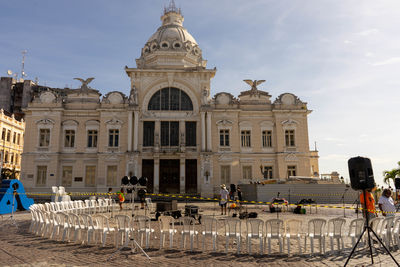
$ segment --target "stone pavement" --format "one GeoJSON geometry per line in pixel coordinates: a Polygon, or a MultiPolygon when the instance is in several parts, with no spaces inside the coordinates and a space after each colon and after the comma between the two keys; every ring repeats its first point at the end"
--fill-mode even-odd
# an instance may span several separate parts
{"type": "MultiPolygon", "coordinates": [[[[110,256],[117,250],[109,241],[105,249],[98,245],[81,245],[50,240],[46,238],[36,236],[28,232],[30,221],[30,214],[26,212],[18,212],[15,216],[19,229],[9,223],[8,216],[0,217],[0,266],[123,266],[127,265],[142,266],[191,266],[195,265],[202,266],[277,266],[281,267],[288,266],[343,266],[351,250],[348,240],[346,240],[346,249],[340,252],[330,253],[328,240],[326,244],[327,248],[327,255],[317,255],[310,257],[309,250],[303,255],[294,254],[289,257],[285,253],[280,255],[277,244],[273,246],[272,254],[257,255],[258,249],[255,242],[253,251],[256,254],[248,255],[245,248],[245,243],[243,243],[243,254],[236,255],[233,245],[227,254],[223,253],[225,242],[223,238],[219,237],[218,252],[211,252],[212,247],[209,240],[206,246],[206,252],[201,252],[201,237],[200,241],[200,248],[192,252],[176,248],[172,250],[159,250],[159,239],[152,239],[151,248],[146,251],[151,258],[150,262],[142,253],[131,253],[130,249],[124,249],[109,260],[110,256]]],[[[281,213],[279,218],[288,219],[297,216],[303,216],[304,221],[317,217],[326,219],[343,215],[343,210],[336,210],[319,208],[316,213],[305,215],[295,215],[291,213],[281,213]]],[[[371,266],[368,250],[364,249],[356,251],[348,266],[371,266]]],[[[396,266],[390,257],[375,244],[374,262],[376,266],[396,266]]],[[[218,207],[211,203],[194,203],[202,208],[202,214],[214,215],[218,218],[224,217],[219,214],[218,207]]],[[[262,212],[263,207],[250,207],[248,211],[257,210],[261,219],[276,218],[275,214],[262,212]]],[[[394,250],[393,255],[400,262],[400,250],[394,250]]],[[[348,211],[347,220],[353,219],[355,215],[348,211]]],[[[155,237],[159,238],[157,231],[156,222],[152,222],[155,229],[155,237]]],[[[297,253],[296,243],[292,244],[292,252],[297,253]]],[[[175,239],[175,244],[180,244],[180,237],[175,239]]],[[[123,211],[129,214],[131,211],[123,211]]]]}

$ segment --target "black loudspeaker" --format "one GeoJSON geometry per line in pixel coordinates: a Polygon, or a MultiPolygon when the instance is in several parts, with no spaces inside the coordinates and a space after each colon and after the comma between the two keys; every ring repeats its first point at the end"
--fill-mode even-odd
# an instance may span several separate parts
{"type": "Polygon", "coordinates": [[[236,193],[236,185],[234,184],[230,184],[230,191],[234,193],[235,191],[236,193]]]}
{"type": "Polygon", "coordinates": [[[147,178],[146,177],[142,177],[138,180],[140,181],[138,181],[141,186],[146,186],[147,184],[147,178]]]}
{"type": "Polygon", "coordinates": [[[130,183],[133,185],[136,185],[138,182],[138,178],[136,176],[132,176],[130,179],[130,183]]]}
{"type": "Polygon", "coordinates": [[[400,188],[400,178],[396,178],[394,179],[395,187],[398,191],[400,188]]]}
{"type": "Polygon", "coordinates": [[[354,190],[358,190],[371,189],[375,187],[375,183],[373,173],[371,162],[369,158],[359,157],[355,157],[348,160],[348,165],[350,178],[351,186],[354,190]]]}
{"type": "Polygon", "coordinates": [[[128,185],[129,183],[129,178],[126,176],[124,176],[121,181],[122,185],[128,185]]]}

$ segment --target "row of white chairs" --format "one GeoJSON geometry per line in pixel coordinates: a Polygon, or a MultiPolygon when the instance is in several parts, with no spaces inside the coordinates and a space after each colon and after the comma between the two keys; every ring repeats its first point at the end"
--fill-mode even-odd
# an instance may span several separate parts
{"type": "Polygon", "coordinates": [[[100,198],[98,199],[91,199],[70,201],[54,202],[47,203],[41,204],[33,204],[30,209],[34,209],[38,208],[45,211],[61,212],[80,214],[92,214],[108,212],[113,211],[118,207],[114,199],[104,198],[100,198]]]}

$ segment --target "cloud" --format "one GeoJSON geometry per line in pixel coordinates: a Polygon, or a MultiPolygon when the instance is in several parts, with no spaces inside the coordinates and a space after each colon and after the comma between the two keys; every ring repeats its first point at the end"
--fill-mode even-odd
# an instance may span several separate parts
{"type": "Polygon", "coordinates": [[[372,63],[373,66],[379,66],[393,64],[400,63],[400,57],[394,57],[390,58],[386,60],[380,62],[372,63]]]}
{"type": "Polygon", "coordinates": [[[364,36],[366,36],[378,33],[379,31],[377,29],[373,28],[372,29],[368,29],[357,33],[357,35],[364,36]]]}

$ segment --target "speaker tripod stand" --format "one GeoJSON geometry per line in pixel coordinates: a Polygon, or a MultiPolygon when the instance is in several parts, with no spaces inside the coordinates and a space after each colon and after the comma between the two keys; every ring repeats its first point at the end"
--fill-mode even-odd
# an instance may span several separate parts
{"type": "Polygon", "coordinates": [[[13,191],[12,195],[13,193],[12,202],[12,208],[10,217],[7,220],[6,218],[6,222],[10,222],[10,224],[15,226],[18,230],[18,226],[14,218],[14,214],[15,202],[16,195],[17,193],[15,187],[13,191]]]}
{"type": "Polygon", "coordinates": [[[366,196],[366,192],[365,188],[363,189],[364,207],[363,212],[365,212],[366,223],[362,232],[359,238],[353,248],[344,265],[344,266],[348,266],[347,265],[359,243],[366,231],[368,235],[368,243],[371,260],[371,263],[374,264],[372,248],[371,239],[371,233],[370,235],[371,231],[378,241],[396,264],[398,266],[400,266],[399,264],[382,241],[381,239],[369,225],[369,219],[368,212],[369,212],[366,207],[367,198],[366,196]]]}

